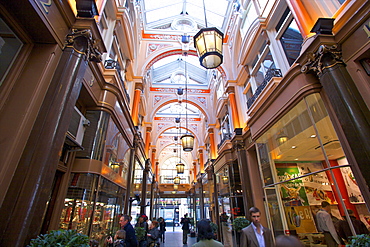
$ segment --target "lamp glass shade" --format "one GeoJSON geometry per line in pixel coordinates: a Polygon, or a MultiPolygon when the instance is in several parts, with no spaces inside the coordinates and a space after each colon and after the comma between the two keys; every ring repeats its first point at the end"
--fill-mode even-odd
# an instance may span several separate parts
{"type": "Polygon", "coordinates": [[[194,136],[192,134],[188,133],[187,133],[181,137],[182,144],[183,148],[184,151],[189,152],[193,150],[194,142],[194,136]]]}
{"type": "Polygon", "coordinates": [[[178,184],[174,184],[174,190],[177,191],[178,189],[178,184]]]}
{"type": "Polygon", "coordinates": [[[283,135],[279,135],[276,140],[277,141],[279,145],[281,145],[288,141],[288,136],[281,134],[283,135]]]}
{"type": "Polygon", "coordinates": [[[182,163],[178,163],[176,166],[177,173],[179,174],[183,174],[184,172],[185,165],[182,163]]]}
{"type": "Polygon", "coordinates": [[[176,185],[180,184],[181,178],[178,176],[177,175],[174,179],[174,184],[178,184],[176,185]]]}
{"type": "Polygon", "coordinates": [[[222,179],[224,184],[228,184],[228,176],[224,175],[226,176],[222,176],[222,179]]]}
{"type": "Polygon", "coordinates": [[[199,31],[194,37],[194,45],[198,53],[199,58],[201,66],[205,67],[206,69],[210,69],[218,67],[223,61],[222,47],[223,45],[223,38],[224,34],[221,31],[214,27],[209,28],[204,28],[199,31]]]}

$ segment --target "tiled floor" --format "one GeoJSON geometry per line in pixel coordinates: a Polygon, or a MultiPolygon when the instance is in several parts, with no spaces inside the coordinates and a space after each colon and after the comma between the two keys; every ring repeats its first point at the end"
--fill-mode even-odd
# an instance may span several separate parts
{"type": "Polygon", "coordinates": [[[165,243],[161,243],[161,247],[191,247],[195,242],[196,244],[196,239],[197,238],[188,236],[188,240],[186,245],[183,245],[182,238],[182,232],[181,227],[174,227],[176,228],[171,227],[167,227],[167,230],[165,236],[165,243]]]}

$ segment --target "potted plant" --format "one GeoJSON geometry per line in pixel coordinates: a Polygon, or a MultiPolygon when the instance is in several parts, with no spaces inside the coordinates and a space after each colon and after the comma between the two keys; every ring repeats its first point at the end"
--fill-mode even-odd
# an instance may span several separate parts
{"type": "Polygon", "coordinates": [[[247,227],[250,223],[250,221],[243,217],[239,217],[239,218],[234,219],[233,224],[233,228],[236,232],[240,232],[243,228],[247,227]]]}
{"type": "Polygon", "coordinates": [[[247,227],[250,223],[250,221],[243,217],[239,217],[239,218],[234,219],[233,224],[233,229],[234,229],[236,233],[236,238],[237,244],[239,247],[240,243],[240,233],[243,228],[247,227]]]}
{"type": "Polygon", "coordinates": [[[359,235],[350,237],[349,243],[345,246],[352,247],[370,247],[370,236],[367,234],[363,234],[359,235]]]}
{"type": "Polygon", "coordinates": [[[40,234],[36,239],[32,239],[28,247],[44,247],[55,246],[76,247],[89,247],[89,240],[88,236],[80,233],[78,233],[74,230],[53,230],[46,234],[40,234]]]}
{"type": "Polygon", "coordinates": [[[135,232],[137,239],[139,242],[145,240],[146,232],[144,228],[145,227],[135,227],[135,232]]]}

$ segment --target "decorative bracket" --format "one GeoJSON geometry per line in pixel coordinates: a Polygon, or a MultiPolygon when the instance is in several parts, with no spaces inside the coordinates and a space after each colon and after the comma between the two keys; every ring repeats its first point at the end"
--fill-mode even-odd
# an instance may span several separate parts
{"type": "Polygon", "coordinates": [[[74,49],[76,52],[81,54],[86,55],[85,60],[89,59],[88,60],[93,62],[97,62],[97,63],[102,61],[101,53],[97,48],[97,44],[96,40],[93,40],[91,30],[87,29],[81,30],[76,29],[72,29],[72,33],[66,36],[66,47],[70,47],[74,49]]]}

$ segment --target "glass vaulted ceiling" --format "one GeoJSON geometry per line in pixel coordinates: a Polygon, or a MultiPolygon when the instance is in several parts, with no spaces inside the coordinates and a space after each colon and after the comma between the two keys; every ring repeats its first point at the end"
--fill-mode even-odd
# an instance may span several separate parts
{"type": "MultiPolygon", "coordinates": [[[[176,30],[184,32],[196,32],[200,29],[206,26],[205,21],[204,9],[202,0],[141,0],[143,11],[144,25],[146,30],[160,29],[165,30],[176,30]]],[[[230,7],[233,1],[229,0],[204,0],[206,12],[207,24],[208,27],[216,27],[223,31],[224,31],[227,24],[227,17],[230,10],[230,7]]]]}

